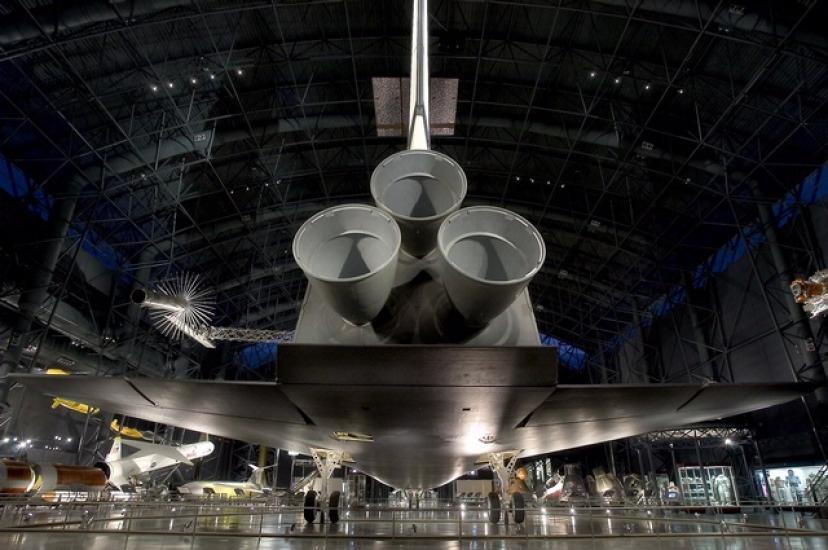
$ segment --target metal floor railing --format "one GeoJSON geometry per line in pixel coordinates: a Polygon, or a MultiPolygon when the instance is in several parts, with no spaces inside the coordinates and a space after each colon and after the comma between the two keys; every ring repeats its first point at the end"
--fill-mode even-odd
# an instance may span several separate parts
{"type": "Polygon", "coordinates": [[[246,501],[210,503],[188,502],[110,502],[38,503],[23,500],[0,502],[0,532],[21,532],[113,533],[130,536],[147,535],[263,537],[324,537],[386,539],[409,538],[469,539],[484,538],[534,538],[683,537],[714,536],[828,537],[828,521],[808,516],[792,507],[752,508],[750,513],[728,514],[711,508],[705,513],[687,511],[686,507],[655,506],[646,508],[630,507],[594,508],[543,507],[526,509],[526,522],[517,525],[513,521],[490,524],[485,509],[471,507],[445,506],[413,510],[396,507],[358,507],[341,509],[339,523],[306,523],[302,516],[303,508],[246,501]]]}

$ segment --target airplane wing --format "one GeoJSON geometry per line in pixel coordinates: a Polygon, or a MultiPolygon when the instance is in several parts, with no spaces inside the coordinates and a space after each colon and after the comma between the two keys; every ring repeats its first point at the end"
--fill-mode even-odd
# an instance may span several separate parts
{"type": "Polygon", "coordinates": [[[557,350],[546,347],[382,346],[329,346],[296,344],[279,346],[277,383],[15,375],[16,380],[35,390],[94,404],[105,410],[220,436],[304,452],[311,447],[343,450],[352,456],[361,470],[394,487],[437,487],[472,469],[477,459],[489,451],[521,450],[523,456],[551,452],[739,414],[789,401],[813,390],[813,385],[793,383],[741,384],[557,385],[557,350]],[[336,432],[367,434],[373,441],[337,440],[336,432]]]}
{"type": "Polygon", "coordinates": [[[133,459],[146,456],[155,455],[167,458],[186,465],[192,465],[192,463],[186,456],[181,453],[179,449],[171,445],[162,445],[130,440],[124,440],[121,445],[138,449],[138,453],[131,455],[126,458],[133,459]]]}

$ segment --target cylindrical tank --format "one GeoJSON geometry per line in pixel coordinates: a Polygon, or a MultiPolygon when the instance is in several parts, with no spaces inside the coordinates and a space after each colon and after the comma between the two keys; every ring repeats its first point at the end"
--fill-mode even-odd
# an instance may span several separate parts
{"type": "Polygon", "coordinates": [[[429,150],[408,150],[391,155],[379,164],[372,174],[370,184],[371,193],[378,207],[389,213],[399,225],[402,235],[402,248],[408,253],[419,257],[428,254],[436,245],[436,235],[443,220],[450,214],[458,209],[466,195],[467,179],[460,165],[448,156],[429,150]]]}
{"type": "Polygon", "coordinates": [[[508,308],[541,268],[545,258],[545,245],[540,233],[525,219],[509,210],[488,206],[476,206],[459,210],[446,218],[438,231],[438,248],[444,265],[443,282],[449,298],[456,309],[473,325],[482,326],[508,308]]]}
{"type": "Polygon", "coordinates": [[[99,491],[103,490],[107,482],[105,473],[97,467],[56,464],[34,464],[36,478],[33,488],[37,493],[46,493],[54,491],[99,491]]]}
{"type": "Polygon", "coordinates": [[[29,464],[21,461],[7,460],[2,460],[0,463],[0,494],[21,494],[29,491],[34,483],[34,472],[29,464]]]}
{"type": "Polygon", "coordinates": [[[302,225],[293,240],[293,254],[297,263],[312,284],[325,298],[334,310],[351,323],[361,325],[370,322],[381,310],[389,297],[394,281],[401,240],[400,230],[393,218],[380,209],[367,205],[349,204],[325,209],[313,216],[302,225]]]}

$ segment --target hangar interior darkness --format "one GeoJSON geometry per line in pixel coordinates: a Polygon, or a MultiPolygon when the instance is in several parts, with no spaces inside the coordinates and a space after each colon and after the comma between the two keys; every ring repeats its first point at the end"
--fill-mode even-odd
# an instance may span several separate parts
{"type": "MultiPolygon", "coordinates": [[[[207,548],[216,532],[277,546],[308,543],[294,537],[381,540],[427,534],[461,546],[477,539],[600,537],[603,545],[624,533],[664,545],[689,533],[677,522],[698,520],[698,543],[765,545],[799,528],[794,546],[811,547],[828,534],[828,326],[820,309],[828,309],[828,9],[823,1],[714,2],[707,0],[148,0],[94,1],[13,0],[0,2],[0,453],[0,539],[10,546],[82,544],[72,535],[91,531],[96,545],[146,543],[131,531],[175,533],[169,542],[207,548]],[[464,173],[461,211],[506,213],[496,223],[523,222],[540,240],[539,264],[502,309],[517,319],[502,330],[490,314],[488,334],[453,293],[447,269],[412,251],[405,222],[376,198],[376,168],[408,147],[416,97],[426,104],[432,160],[464,173]],[[383,344],[435,344],[420,333],[413,340],[391,310],[404,299],[386,292],[367,337],[336,304],[328,311],[309,292],[312,266],[297,255],[296,235],[323,209],[377,202],[372,212],[395,228],[401,266],[413,265],[448,293],[431,305],[456,309],[433,329],[449,344],[503,348],[503,359],[377,351],[383,344]],[[454,463],[450,482],[440,486],[395,485],[350,454],[384,436],[347,423],[363,416],[405,438],[408,423],[376,420],[389,399],[425,421],[460,398],[433,394],[417,409],[417,392],[369,396],[372,384],[464,387],[459,419],[505,387],[521,390],[481,415],[539,435],[528,444],[509,446],[505,435],[484,430],[470,438],[485,460],[454,463]],[[295,423],[325,429],[331,446],[307,448],[290,429],[263,442],[253,435],[269,406],[295,423]],[[480,371],[510,362],[533,364],[475,384],[453,381],[452,372],[479,361],[480,371]],[[425,6],[425,98],[413,84],[419,5],[425,6]],[[231,405],[243,430],[209,430],[231,405]],[[329,320],[340,315],[348,338],[321,340],[329,320]],[[333,382],[356,391],[307,396],[304,388],[333,382]],[[332,343],[358,347],[350,354],[324,348],[302,354],[302,346],[332,343]],[[74,507],[47,512],[33,504],[58,499],[74,507]],[[441,383],[410,382],[420,365],[441,383]],[[570,426],[545,437],[545,417],[570,426]],[[46,386],[27,385],[25,374],[47,375],[46,386]],[[62,486],[67,467],[86,467],[62,486]],[[264,393],[284,383],[285,400],[264,393]],[[526,335],[541,351],[523,355],[526,335]],[[185,321],[170,321],[168,313],[187,310],[185,321]],[[343,427],[327,429],[340,408],[343,427]],[[662,400],[674,403],[660,424],[662,400]],[[14,485],[17,470],[30,480],[14,485]]],[[[387,458],[426,480],[428,465],[407,453],[387,458]]],[[[498,301],[495,283],[469,307],[498,301]]]]}

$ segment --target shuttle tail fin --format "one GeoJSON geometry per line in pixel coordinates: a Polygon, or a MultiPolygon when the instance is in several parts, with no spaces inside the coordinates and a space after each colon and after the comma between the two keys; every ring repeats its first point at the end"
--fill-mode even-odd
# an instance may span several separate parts
{"type": "Polygon", "coordinates": [[[429,93],[430,76],[428,54],[428,13],[427,0],[415,0],[413,6],[412,29],[412,48],[411,61],[409,123],[408,134],[408,150],[430,150],[429,93]]]}

